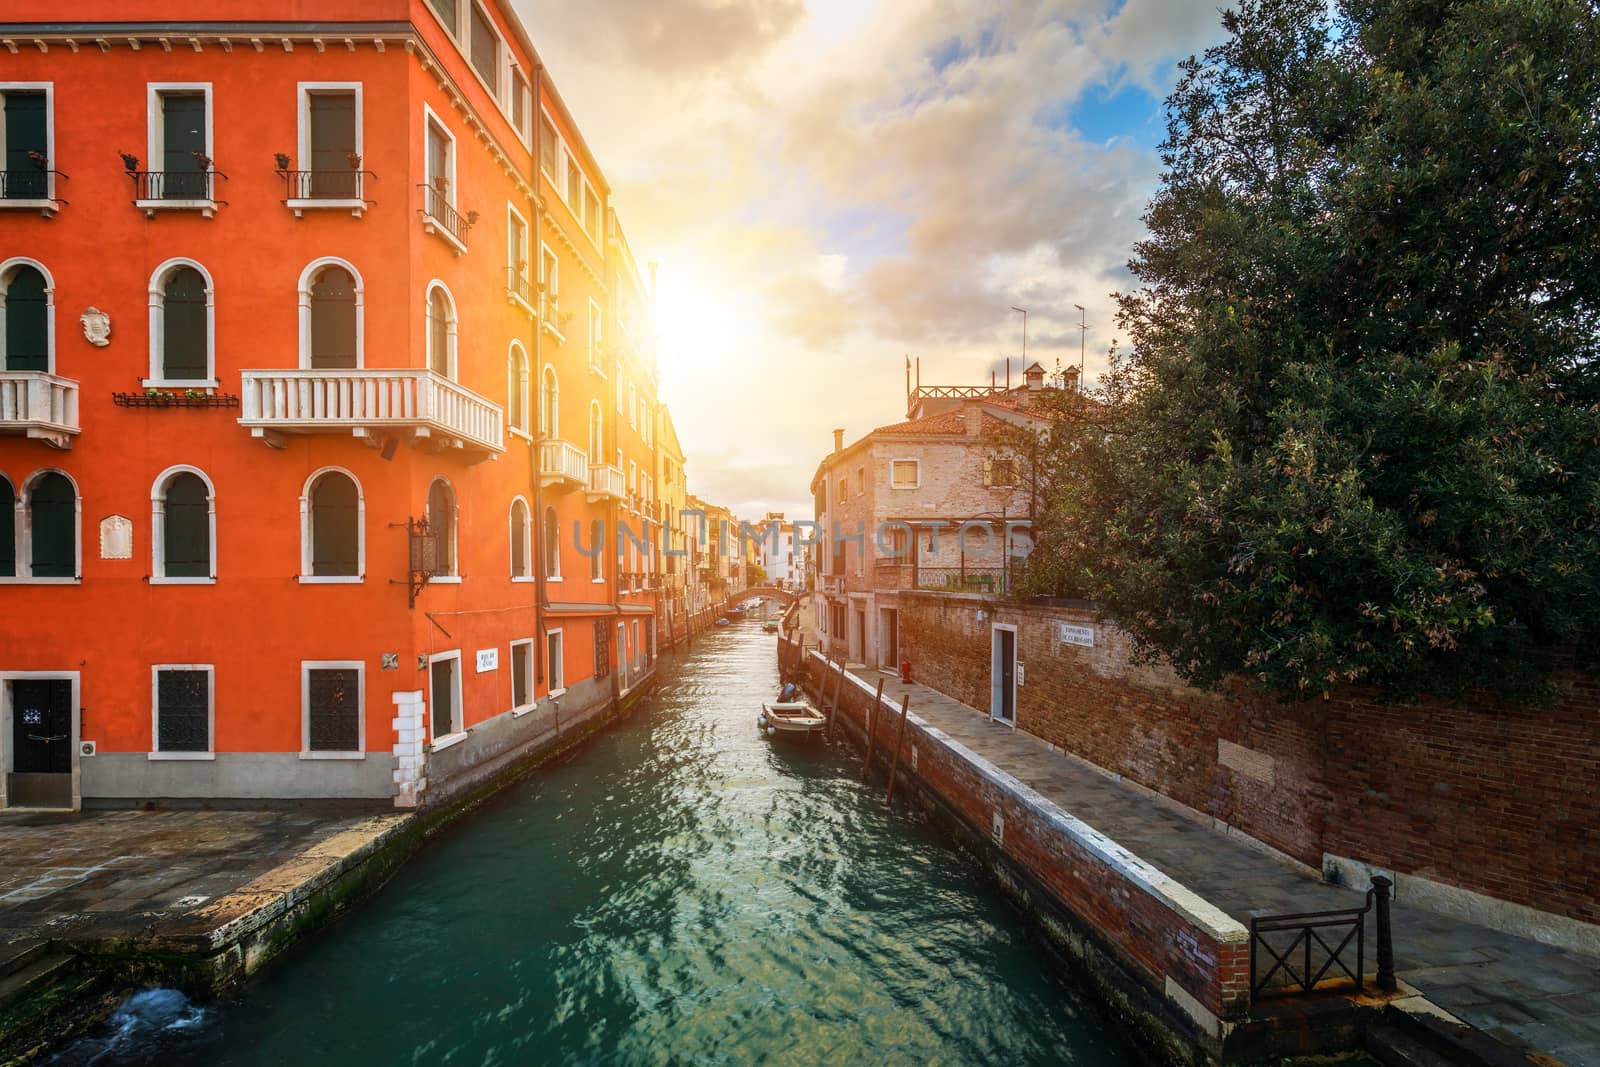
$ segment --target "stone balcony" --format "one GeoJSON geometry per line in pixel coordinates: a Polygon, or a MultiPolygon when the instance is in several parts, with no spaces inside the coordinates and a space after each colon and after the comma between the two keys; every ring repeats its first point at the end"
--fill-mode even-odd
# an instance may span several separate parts
{"type": "Polygon", "coordinates": [[[590,502],[610,500],[620,502],[627,497],[626,474],[617,466],[595,464],[589,466],[589,481],[587,495],[590,502]]]}
{"type": "Polygon", "coordinates": [[[80,431],[78,382],[41,371],[0,371],[0,435],[19,435],[40,440],[58,449],[70,449],[74,438],[80,431]]]}
{"type": "Polygon", "coordinates": [[[462,449],[480,460],[504,452],[504,414],[501,407],[430,369],[343,369],[339,370],[243,370],[240,424],[274,447],[281,447],[281,434],[350,434],[379,444],[384,433],[395,433],[415,442],[428,441],[438,449],[462,449]]]}
{"type": "Polygon", "coordinates": [[[562,440],[547,440],[540,443],[540,480],[543,487],[556,489],[562,491],[588,487],[590,479],[590,468],[587,453],[576,445],[562,440]]]}

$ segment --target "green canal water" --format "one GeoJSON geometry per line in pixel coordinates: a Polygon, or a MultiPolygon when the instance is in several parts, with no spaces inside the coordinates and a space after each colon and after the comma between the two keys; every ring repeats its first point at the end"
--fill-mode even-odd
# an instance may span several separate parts
{"type": "Polygon", "coordinates": [[[57,1064],[183,1065],[520,1064],[1126,1064],[1133,1053],[976,869],[903,806],[886,810],[880,785],[862,785],[859,760],[843,746],[773,744],[754,725],[757,705],[777,688],[772,637],[737,627],[709,634],[682,657],[663,657],[661,688],[628,719],[458,822],[414,858],[378,895],[251,983],[236,1003],[191,1005],[173,991],[150,991],[127,1003],[102,1032],[61,1053],[57,1064]]]}

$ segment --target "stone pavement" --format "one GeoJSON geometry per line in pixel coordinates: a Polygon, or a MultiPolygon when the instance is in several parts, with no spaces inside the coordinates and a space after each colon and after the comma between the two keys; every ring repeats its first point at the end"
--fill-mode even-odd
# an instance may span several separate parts
{"type": "Polygon", "coordinates": [[[44,940],[78,942],[149,935],[203,925],[217,912],[217,901],[233,897],[340,835],[367,838],[406,817],[398,814],[352,814],[349,808],[320,810],[309,805],[291,810],[131,810],[0,814],[0,962],[27,945],[44,940]]]}
{"type": "MultiPolygon", "coordinates": [[[[909,691],[912,712],[1248,926],[1252,914],[1314,911],[1361,907],[1365,893],[1326,884],[1307,870],[1182,814],[1137,789],[1056,750],[1038,738],[993,722],[988,716],[937,691],[886,679],[884,697],[897,701],[909,691]]],[[[1600,1067],[1600,960],[1421,910],[1407,908],[1397,899],[1392,912],[1397,976],[1440,1008],[1514,1048],[1538,1052],[1574,1067],[1600,1067]]],[[[852,666],[850,670],[872,688],[882,676],[874,670],[852,666]]],[[[1376,941],[1370,918],[1367,934],[1369,972],[1376,941]]]]}

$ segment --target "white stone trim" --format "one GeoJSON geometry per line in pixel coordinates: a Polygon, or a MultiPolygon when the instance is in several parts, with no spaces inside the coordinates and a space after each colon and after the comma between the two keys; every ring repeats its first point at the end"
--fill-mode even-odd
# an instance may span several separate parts
{"type": "Polygon", "coordinates": [[[455,660],[455,667],[451,675],[453,684],[450,733],[433,738],[428,750],[439,751],[466,739],[467,730],[464,720],[462,664],[460,648],[431,654],[427,657],[428,683],[425,694],[428,705],[427,727],[431,732],[435,710],[432,706],[433,682],[433,668],[436,663],[451,660],[455,660]]]}
{"type": "Polygon", "coordinates": [[[507,676],[511,687],[511,702],[510,711],[514,717],[520,717],[534,710],[537,703],[537,680],[535,676],[535,654],[534,637],[512,639],[509,643],[510,669],[507,676]],[[517,704],[515,687],[516,661],[519,654],[525,657],[527,685],[527,702],[517,704]]]}
{"type": "Polygon", "coordinates": [[[166,259],[151,274],[147,291],[149,376],[142,384],[147,387],[218,388],[215,361],[215,283],[209,271],[196,260],[182,256],[166,259]],[[206,306],[206,373],[204,379],[167,379],[164,374],[163,361],[165,283],[170,275],[183,267],[193,268],[201,276],[205,284],[206,306]]]}
{"type": "Polygon", "coordinates": [[[451,290],[441,279],[433,278],[426,287],[424,297],[424,364],[432,370],[433,331],[435,327],[430,313],[432,293],[437,289],[444,294],[448,312],[448,318],[445,325],[446,333],[446,354],[447,368],[444,376],[453,381],[457,380],[459,311],[451,290]]]}
{"type": "Polygon", "coordinates": [[[153,664],[151,668],[151,733],[150,750],[146,758],[153,761],[215,760],[215,664],[153,664]],[[207,675],[207,749],[202,752],[162,752],[159,747],[159,684],[160,674],[165,671],[204,671],[207,675]]]}
{"type": "Polygon", "coordinates": [[[297,579],[304,584],[355,584],[365,581],[365,507],[364,492],[360,480],[352,471],[340,466],[328,465],[313,471],[304,484],[299,499],[301,544],[301,572],[297,579]],[[310,498],[312,487],[323,475],[335,473],[348,477],[354,484],[357,492],[357,576],[319,576],[313,574],[311,509],[310,498]]]}
{"type": "Polygon", "coordinates": [[[333,760],[342,759],[358,760],[366,758],[366,695],[365,662],[361,660],[302,660],[300,664],[302,705],[301,710],[302,741],[300,758],[333,760]],[[310,672],[317,669],[354,669],[357,673],[358,695],[358,750],[352,751],[311,750],[309,742],[310,684],[310,672]]]}
{"type": "Polygon", "coordinates": [[[364,281],[358,269],[348,260],[335,256],[323,256],[311,261],[302,271],[297,284],[298,324],[298,364],[301,369],[314,369],[312,346],[313,326],[310,287],[316,274],[328,266],[337,266],[349,272],[354,286],[354,297],[356,321],[356,369],[364,369],[364,281]]]}
{"type": "Polygon", "coordinates": [[[81,676],[79,671],[0,671],[0,810],[7,809],[6,781],[13,763],[12,740],[14,735],[12,682],[19,680],[66,680],[70,682],[71,731],[71,810],[76,811],[81,808],[81,676]]]}
{"type": "MultiPolygon", "coordinates": [[[[56,325],[55,284],[52,274],[43,263],[29,257],[16,256],[0,261],[0,370],[4,369],[4,346],[6,334],[6,294],[12,275],[17,268],[24,266],[32,267],[40,272],[45,284],[47,365],[46,373],[55,374],[57,365],[56,350],[56,325]]],[[[3,127],[3,108],[0,108],[0,127],[3,127]]]]}
{"type": "Polygon", "coordinates": [[[204,471],[191,465],[177,464],[164,469],[152,483],[151,498],[152,517],[151,528],[151,584],[215,584],[218,572],[216,502],[215,487],[204,471]],[[208,545],[210,572],[208,577],[167,577],[164,553],[165,513],[166,494],[171,480],[181,473],[196,475],[206,486],[208,509],[208,545]]]}

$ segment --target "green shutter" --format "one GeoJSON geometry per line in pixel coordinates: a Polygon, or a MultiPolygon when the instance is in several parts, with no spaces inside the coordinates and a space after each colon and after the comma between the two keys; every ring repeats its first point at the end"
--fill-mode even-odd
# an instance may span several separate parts
{"type": "Polygon", "coordinates": [[[15,500],[13,488],[6,479],[0,477],[0,577],[12,577],[16,575],[15,534],[15,500]]]}
{"type": "Polygon", "coordinates": [[[173,477],[165,493],[163,553],[165,576],[170,577],[211,577],[210,540],[210,501],[205,484],[198,476],[186,472],[173,477]]]}
{"type": "Polygon", "coordinates": [[[76,496],[71,483],[62,474],[51,472],[38,479],[29,495],[31,530],[31,574],[36,577],[76,577],[76,496]]]}
{"type": "Polygon", "coordinates": [[[48,371],[48,322],[49,314],[44,276],[36,268],[24,265],[15,270],[5,291],[5,371],[48,371]]]}
{"type": "Polygon", "coordinates": [[[164,289],[162,312],[162,375],[169,381],[204,380],[208,378],[207,341],[207,296],[204,278],[193,267],[179,267],[169,276],[164,289]]]}
{"type": "Polygon", "coordinates": [[[309,98],[312,187],[312,196],[354,199],[356,195],[356,171],[351,165],[350,158],[356,151],[356,113],[354,92],[313,93],[309,98]]]}
{"type": "Polygon", "coordinates": [[[430,666],[431,686],[431,710],[432,735],[435,740],[452,732],[454,696],[453,671],[455,660],[439,660],[430,666]]]}
{"type": "Polygon", "coordinates": [[[48,152],[47,121],[44,92],[7,91],[4,95],[5,168],[4,195],[9,198],[42,198],[48,195],[48,152]]]}
{"type": "Polygon", "coordinates": [[[167,199],[207,199],[210,194],[206,171],[196,154],[209,155],[206,134],[206,100],[203,94],[185,94],[164,93],[161,98],[163,113],[163,154],[160,168],[166,173],[157,195],[167,199]]]}
{"type": "Polygon", "coordinates": [[[310,289],[312,365],[314,369],[354,369],[357,365],[357,311],[354,281],[349,272],[339,266],[327,266],[318,273],[310,289]]]}
{"type": "Polygon", "coordinates": [[[512,658],[513,707],[522,707],[532,703],[529,682],[529,664],[532,652],[532,645],[515,647],[512,658]]]}
{"type": "Polygon", "coordinates": [[[359,576],[359,496],[355,485],[347,476],[337,473],[327,473],[313,485],[311,496],[312,574],[316,576],[359,576]]]}

